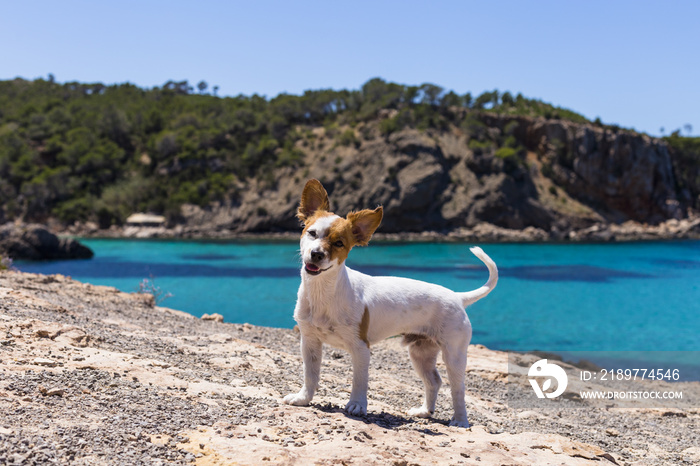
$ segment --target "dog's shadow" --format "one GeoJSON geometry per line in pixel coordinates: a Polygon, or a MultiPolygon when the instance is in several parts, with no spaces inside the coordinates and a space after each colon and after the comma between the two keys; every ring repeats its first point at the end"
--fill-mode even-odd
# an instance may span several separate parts
{"type": "Polygon", "coordinates": [[[368,413],[364,416],[356,416],[348,414],[342,407],[328,403],[321,404],[313,402],[310,406],[320,411],[328,413],[342,413],[346,418],[361,421],[367,424],[373,424],[384,429],[393,430],[404,426],[411,425],[415,427],[424,426],[425,428],[416,429],[421,433],[434,436],[448,435],[429,428],[429,424],[439,424],[445,426],[449,426],[449,421],[445,421],[432,418],[425,419],[417,418],[410,418],[399,416],[384,412],[376,413],[368,413]]]}

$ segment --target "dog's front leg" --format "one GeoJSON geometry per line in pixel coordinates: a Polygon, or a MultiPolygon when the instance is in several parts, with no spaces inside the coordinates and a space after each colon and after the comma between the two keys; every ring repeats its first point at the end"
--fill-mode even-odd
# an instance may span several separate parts
{"type": "Polygon", "coordinates": [[[369,348],[365,342],[359,341],[352,350],[351,353],[353,368],[353,379],[350,400],[345,408],[347,413],[356,416],[366,415],[367,409],[368,373],[369,369],[370,353],[369,348]]]}
{"type": "Polygon", "coordinates": [[[301,334],[301,350],[303,362],[304,374],[304,385],[298,393],[288,395],[282,400],[287,404],[301,406],[305,406],[309,404],[314,395],[319,383],[322,357],[322,342],[313,336],[301,334]]]}

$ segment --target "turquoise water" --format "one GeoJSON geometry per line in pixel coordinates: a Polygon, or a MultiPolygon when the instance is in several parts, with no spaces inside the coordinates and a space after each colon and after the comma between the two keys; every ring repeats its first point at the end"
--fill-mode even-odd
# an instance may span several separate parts
{"type": "MultiPolygon", "coordinates": [[[[700,351],[700,242],[696,241],[606,244],[487,244],[482,247],[499,266],[500,282],[493,293],[467,310],[474,329],[473,341],[495,349],[552,351],[700,351]]],[[[197,315],[216,312],[224,315],[225,321],[277,327],[293,327],[292,316],[299,279],[298,243],[288,242],[212,242],[105,240],[82,240],[97,253],[92,260],[15,264],[21,271],[65,274],[81,281],[113,286],[125,291],[136,291],[141,280],[152,276],[156,286],[174,295],[161,304],[197,315]]],[[[374,275],[398,275],[434,282],[455,290],[466,291],[482,285],[488,277],[487,269],[468,250],[472,244],[409,244],[373,242],[369,247],[354,249],[347,262],[350,267],[374,275]]]]}

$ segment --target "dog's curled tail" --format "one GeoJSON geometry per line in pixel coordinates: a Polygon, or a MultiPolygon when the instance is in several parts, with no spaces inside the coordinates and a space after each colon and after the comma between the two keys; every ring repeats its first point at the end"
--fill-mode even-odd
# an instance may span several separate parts
{"type": "Polygon", "coordinates": [[[461,298],[465,308],[469,305],[488,295],[496,286],[498,279],[498,270],[494,261],[479,247],[473,247],[469,250],[482,261],[487,267],[489,271],[489,278],[485,285],[475,290],[467,292],[458,293],[461,298]]]}

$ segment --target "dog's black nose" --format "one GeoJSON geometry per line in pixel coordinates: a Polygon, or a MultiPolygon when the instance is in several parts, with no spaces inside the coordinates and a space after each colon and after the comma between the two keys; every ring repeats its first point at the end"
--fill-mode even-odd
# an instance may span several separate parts
{"type": "Polygon", "coordinates": [[[323,252],[317,251],[312,251],[311,253],[311,257],[313,261],[318,262],[322,261],[324,259],[325,255],[323,252]]]}

